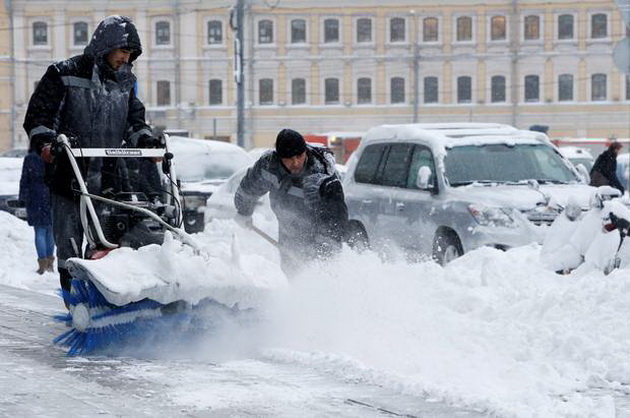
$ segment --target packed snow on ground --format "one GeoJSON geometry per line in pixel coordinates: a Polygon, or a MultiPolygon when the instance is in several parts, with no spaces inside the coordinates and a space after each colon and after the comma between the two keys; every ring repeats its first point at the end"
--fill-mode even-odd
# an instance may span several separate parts
{"type": "MultiPolygon", "coordinates": [[[[373,383],[406,394],[413,394],[502,416],[577,416],[614,417],[616,413],[613,395],[620,396],[630,393],[630,271],[618,269],[607,276],[595,270],[587,274],[561,276],[545,269],[539,259],[540,247],[534,244],[504,252],[488,248],[473,251],[443,268],[431,262],[409,264],[401,260],[384,262],[374,253],[357,254],[346,248],[337,259],[327,264],[315,265],[289,283],[282,279],[275,248],[252,232],[241,230],[231,219],[208,223],[206,231],[194,237],[218,256],[236,256],[245,276],[276,285],[260,309],[261,322],[245,335],[223,335],[221,340],[239,344],[242,354],[320,371],[350,381],[373,383]]],[[[57,287],[57,277],[50,272],[38,277],[32,229],[22,221],[0,211],[0,283],[53,295],[57,287]]],[[[165,394],[182,405],[197,402],[201,409],[210,401],[197,379],[182,379],[165,394]]],[[[134,258],[134,251],[128,251],[118,257],[120,266],[134,258]]],[[[216,343],[214,336],[207,341],[209,352],[216,343]]],[[[212,274],[210,267],[198,276],[212,274]]]]}

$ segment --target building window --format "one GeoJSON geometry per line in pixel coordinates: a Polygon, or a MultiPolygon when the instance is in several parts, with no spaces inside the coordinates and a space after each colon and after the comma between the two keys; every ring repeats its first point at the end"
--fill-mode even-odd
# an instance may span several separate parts
{"type": "Polygon", "coordinates": [[[306,80],[302,78],[292,79],[291,93],[292,97],[292,105],[306,104],[306,80]]]}
{"type": "Polygon", "coordinates": [[[525,77],[525,102],[539,102],[539,76],[535,75],[530,75],[525,77]]]}
{"type": "Polygon", "coordinates": [[[608,36],[607,27],[607,14],[594,14],[591,18],[591,37],[595,39],[600,38],[605,38],[608,36]]]}
{"type": "Polygon", "coordinates": [[[362,43],[367,43],[372,42],[372,20],[368,18],[362,18],[357,20],[357,42],[362,43]]]}
{"type": "Polygon", "coordinates": [[[403,18],[397,17],[390,20],[390,42],[394,43],[397,42],[403,42],[406,40],[406,36],[405,19],[403,18]]]}
{"type": "Polygon", "coordinates": [[[467,16],[457,18],[456,23],[457,28],[456,41],[472,41],[472,18],[467,16]]]}
{"type": "Polygon", "coordinates": [[[259,105],[269,105],[273,104],[273,79],[259,79],[259,105]]]}
{"type": "Polygon", "coordinates": [[[569,74],[561,74],[558,78],[558,101],[573,101],[573,75],[569,74]]]}
{"type": "Polygon", "coordinates": [[[592,88],[591,95],[591,101],[603,101],[607,100],[607,76],[604,74],[593,74],[591,84],[592,88]]]}
{"type": "Polygon", "coordinates": [[[530,15],[525,17],[524,22],[524,40],[538,40],[540,37],[540,20],[539,16],[534,15],[530,15]]]}
{"type": "Polygon", "coordinates": [[[73,37],[74,45],[86,45],[88,42],[88,24],[85,22],[75,22],[73,25],[73,37]]]}
{"type": "Polygon", "coordinates": [[[467,76],[462,76],[457,78],[457,103],[471,103],[472,99],[472,81],[471,77],[467,76]]]}
{"type": "Polygon", "coordinates": [[[339,19],[331,19],[324,20],[324,43],[339,43],[339,19]]]}
{"type": "Polygon", "coordinates": [[[222,80],[218,79],[212,79],[209,83],[209,105],[221,105],[223,102],[222,80]]]}
{"type": "Polygon", "coordinates": [[[258,44],[268,44],[273,43],[273,22],[269,20],[262,20],[258,22],[258,44]]]}
{"type": "Polygon", "coordinates": [[[574,19],[573,15],[564,14],[558,17],[558,40],[568,40],[574,38],[574,19]]]}
{"type": "Polygon", "coordinates": [[[160,21],[156,23],[156,45],[169,45],[171,41],[170,40],[170,23],[166,21],[160,21]]]}
{"type": "Polygon", "coordinates": [[[423,20],[423,42],[438,42],[438,19],[433,17],[428,17],[423,20]]]}
{"type": "Polygon", "coordinates": [[[630,100],[630,74],[626,74],[625,79],[626,84],[625,89],[626,94],[625,95],[625,100],[630,100]]]}
{"type": "Polygon", "coordinates": [[[424,103],[438,103],[438,77],[424,77],[424,103]]]}
{"type": "Polygon", "coordinates": [[[368,104],[372,102],[372,95],[371,78],[359,78],[357,82],[357,100],[358,104],[368,104]]]}
{"type": "Polygon", "coordinates": [[[491,102],[493,103],[506,102],[506,80],[504,76],[493,76],[491,79],[491,102]]]}
{"type": "Polygon", "coordinates": [[[48,45],[47,27],[47,23],[43,22],[34,22],[32,27],[33,29],[33,45],[48,45]]]}
{"type": "Polygon", "coordinates": [[[171,104],[170,93],[170,81],[157,81],[157,106],[168,106],[171,104]]]}
{"type": "Polygon", "coordinates": [[[491,40],[495,41],[506,40],[506,20],[505,16],[493,16],[491,19],[491,40]]]}
{"type": "Polygon", "coordinates": [[[222,22],[220,21],[214,20],[207,22],[207,32],[208,36],[207,41],[209,45],[216,44],[222,44],[223,40],[223,35],[222,22]]]}
{"type": "Polygon", "coordinates": [[[295,19],[291,21],[291,43],[306,43],[306,21],[303,19],[295,19]]]}
{"type": "Polygon", "coordinates": [[[401,77],[393,77],[390,81],[390,99],[392,104],[398,104],[405,103],[405,79],[401,77]]]}
{"type": "Polygon", "coordinates": [[[326,78],[325,81],[325,104],[339,104],[339,80],[336,78],[326,78]]]}

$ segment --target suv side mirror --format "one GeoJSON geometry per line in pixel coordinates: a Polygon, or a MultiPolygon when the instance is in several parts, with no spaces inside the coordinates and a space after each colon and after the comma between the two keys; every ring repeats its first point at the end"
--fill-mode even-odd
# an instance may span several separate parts
{"type": "Polygon", "coordinates": [[[576,167],[578,173],[582,178],[584,184],[590,184],[590,175],[588,171],[584,165],[580,163],[576,167]]]}
{"type": "Polygon", "coordinates": [[[433,185],[429,183],[431,178],[432,173],[430,168],[427,166],[423,166],[419,168],[418,173],[416,180],[416,186],[422,190],[433,189],[433,185]]]}

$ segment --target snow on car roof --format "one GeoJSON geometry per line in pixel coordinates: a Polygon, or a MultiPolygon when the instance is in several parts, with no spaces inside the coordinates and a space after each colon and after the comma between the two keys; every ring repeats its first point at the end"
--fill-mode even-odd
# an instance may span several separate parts
{"type": "Polygon", "coordinates": [[[170,136],[168,139],[168,147],[181,152],[187,152],[204,153],[221,151],[222,152],[234,152],[247,154],[245,150],[237,145],[221,141],[174,136],[170,136]]]}
{"type": "Polygon", "coordinates": [[[505,124],[479,123],[444,123],[440,124],[415,124],[383,125],[370,129],[363,140],[369,142],[379,140],[399,140],[403,141],[415,138],[420,138],[430,143],[435,148],[443,147],[448,148],[455,146],[492,144],[497,143],[512,145],[517,143],[530,144],[543,142],[550,143],[548,137],[543,133],[519,129],[505,124]]]}
{"type": "Polygon", "coordinates": [[[573,146],[561,146],[558,148],[561,154],[567,158],[587,158],[594,159],[592,154],[585,148],[573,146]]]}

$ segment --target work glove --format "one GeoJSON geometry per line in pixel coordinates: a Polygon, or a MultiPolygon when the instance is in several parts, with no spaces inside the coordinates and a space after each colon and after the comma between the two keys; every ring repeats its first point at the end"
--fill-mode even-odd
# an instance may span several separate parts
{"type": "Polygon", "coordinates": [[[33,148],[39,153],[41,157],[45,162],[50,163],[54,160],[55,152],[52,145],[56,143],[56,133],[48,131],[50,132],[43,132],[32,136],[31,141],[33,148]]]}
{"type": "Polygon", "coordinates": [[[164,148],[165,146],[163,139],[152,135],[144,134],[138,139],[137,144],[138,148],[164,148]]]}
{"type": "Polygon", "coordinates": [[[330,175],[323,173],[315,173],[303,178],[303,189],[307,206],[312,208],[316,208],[320,206],[322,202],[333,198],[337,195],[342,192],[341,184],[338,178],[334,175],[330,175]]]}
{"type": "Polygon", "coordinates": [[[245,215],[238,213],[237,213],[234,218],[235,222],[240,226],[243,228],[250,229],[253,227],[253,223],[252,216],[250,215],[245,215]]]}

